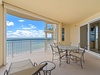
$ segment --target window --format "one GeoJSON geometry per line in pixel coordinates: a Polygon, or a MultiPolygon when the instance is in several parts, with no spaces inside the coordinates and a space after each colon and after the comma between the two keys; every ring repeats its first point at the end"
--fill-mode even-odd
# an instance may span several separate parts
{"type": "Polygon", "coordinates": [[[62,29],[62,41],[64,41],[64,35],[65,31],[64,33],[65,29],[63,27],[62,29]]]}

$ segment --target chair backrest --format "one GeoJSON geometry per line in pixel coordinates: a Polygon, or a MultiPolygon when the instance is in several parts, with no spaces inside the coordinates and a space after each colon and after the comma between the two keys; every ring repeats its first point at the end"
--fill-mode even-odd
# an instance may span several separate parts
{"type": "Polygon", "coordinates": [[[57,46],[55,46],[51,44],[50,45],[52,52],[56,52],[57,54],[58,51],[57,46]]]}
{"type": "Polygon", "coordinates": [[[58,54],[59,52],[59,57],[61,57],[61,55],[62,51],[60,50],[59,46],[57,46],[58,54]]]}
{"type": "Polygon", "coordinates": [[[62,45],[60,43],[60,42],[58,42],[53,44],[56,46],[62,45]]]}
{"type": "Polygon", "coordinates": [[[80,43],[78,43],[78,48],[77,52],[79,52],[80,48],[80,43]]]}
{"type": "Polygon", "coordinates": [[[34,65],[30,59],[28,59],[20,61],[12,62],[9,67],[8,72],[10,74],[20,71],[33,67],[34,67],[34,65]]]}
{"type": "Polygon", "coordinates": [[[52,50],[52,54],[53,52],[56,53],[60,58],[61,56],[61,51],[58,46],[54,47],[56,46],[50,45],[52,50]]]}
{"type": "Polygon", "coordinates": [[[80,49],[80,44],[79,42],[77,47],[79,48],[77,50],[73,50],[73,52],[78,53],[79,53],[80,49]]]}
{"type": "Polygon", "coordinates": [[[78,43],[78,49],[80,49],[80,43],[78,43]]]}
{"type": "Polygon", "coordinates": [[[81,57],[84,56],[85,51],[87,48],[87,46],[85,46],[83,51],[81,57]]]}
{"type": "Polygon", "coordinates": [[[50,45],[52,52],[54,51],[53,47],[50,43],[50,45]]]}

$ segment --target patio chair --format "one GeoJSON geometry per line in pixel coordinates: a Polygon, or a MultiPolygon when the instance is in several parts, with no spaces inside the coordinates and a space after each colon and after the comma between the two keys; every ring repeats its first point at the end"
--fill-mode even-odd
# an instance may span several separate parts
{"type": "Polygon", "coordinates": [[[67,59],[66,51],[61,50],[58,45],[57,47],[59,55],[59,59],[60,63],[59,66],[61,66],[61,61],[64,56],[66,59],[67,60],[69,59],[67,59]]]}
{"type": "Polygon", "coordinates": [[[50,45],[52,52],[52,62],[54,60],[56,55],[58,55],[58,51],[56,46],[50,44],[50,45]]]}
{"type": "Polygon", "coordinates": [[[59,58],[59,63],[60,61],[59,66],[60,68],[61,65],[61,59],[65,56],[66,58],[66,54],[65,51],[60,50],[58,46],[54,47],[56,46],[50,45],[52,50],[52,61],[53,61],[55,56],[57,55],[59,58]]]}
{"type": "Polygon", "coordinates": [[[69,62],[70,60],[71,59],[77,63],[79,60],[80,62],[81,67],[83,70],[83,65],[82,65],[84,61],[84,54],[87,46],[85,46],[83,51],[82,49],[81,52],[74,52],[72,51],[69,53],[70,57],[69,62]]]}
{"type": "MultiPolygon", "coordinates": [[[[73,51],[75,53],[82,54],[83,51],[80,47],[80,42],[78,45],[78,49],[73,51]]],[[[87,50],[88,45],[86,45],[85,47],[87,50]]],[[[83,61],[85,64],[84,58],[84,54],[83,57],[83,61]]]]}
{"type": "Polygon", "coordinates": [[[12,62],[8,70],[5,70],[4,75],[41,75],[40,73],[40,69],[41,71],[43,67],[47,65],[48,64],[38,65],[35,63],[33,64],[30,59],[27,60],[25,60],[16,62],[12,62]]]}
{"type": "MultiPolygon", "coordinates": [[[[76,50],[74,50],[72,51],[76,53],[81,52],[80,48],[80,44],[79,42],[77,47],[79,48],[76,50]]],[[[73,46],[72,43],[71,46],[73,46]]]]}

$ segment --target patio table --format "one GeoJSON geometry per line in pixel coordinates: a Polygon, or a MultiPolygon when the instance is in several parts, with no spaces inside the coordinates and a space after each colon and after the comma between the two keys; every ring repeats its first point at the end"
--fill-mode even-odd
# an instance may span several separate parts
{"type": "Polygon", "coordinates": [[[56,68],[56,64],[54,62],[50,61],[44,61],[39,64],[43,64],[47,63],[48,64],[44,67],[43,67],[42,71],[44,72],[44,75],[49,75],[47,74],[51,75],[51,71],[55,69],[56,68]]]}
{"type": "Polygon", "coordinates": [[[73,50],[78,50],[78,47],[74,46],[58,46],[59,48],[60,49],[66,52],[66,56],[67,58],[66,62],[69,63],[69,58],[68,60],[69,52],[73,50]]]}

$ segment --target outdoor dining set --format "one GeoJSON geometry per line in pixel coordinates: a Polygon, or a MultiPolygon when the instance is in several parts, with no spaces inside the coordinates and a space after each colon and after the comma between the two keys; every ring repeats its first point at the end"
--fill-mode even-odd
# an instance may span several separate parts
{"type": "Polygon", "coordinates": [[[53,60],[57,59],[56,56],[58,56],[59,62],[59,68],[61,65],[62,59],[64,58],[66,59],[66,63],[69,64],[72,62],[70,61],[74,61],[76,63],[81,62],[79,63],[82,69],[83,69],[84,57],[85,50],[87,49],[87,46],[84,47],[84,49],[80,49],[80,45],[79,43],[78,47],[70,45],[71,46],[64,46],[59,43],[53,43],[55,42],[51,43],[50,42],[50,46],[52,51],[52,61],[44,61],[39,64],[38,65],[35,61],[34,63],[29,59],[21,61],[16,62],[12,62],[10,65],[8,70],[5,70],[4,75],[41,75],[41,70],[43,75],[49,75],[47,74],[51,75],[51,71],[55,69],[56,68],[56,64],[54,63],[55,61],[53,60]]]}
{"type": "Polygon", "coordinates": [[[57,54],[59,58],[59,63],[60,61],[59,66],[61,66],[61,61],[64,56],[66,59],[66,63],[70,64],[70,60],[71,60],[77,63],[80,62],[80,65],[83,70],[84,56],[85,50],[87,49],[87,45],[83,48],[85,49],[80,49],[80,45],[79,43],[78,47],[70,45],[71,46],[63,46],[59,43],[52,43],[54,44],[50,44],[52,51],[52,61],[56,58],[54,58],[57,54]]]}

